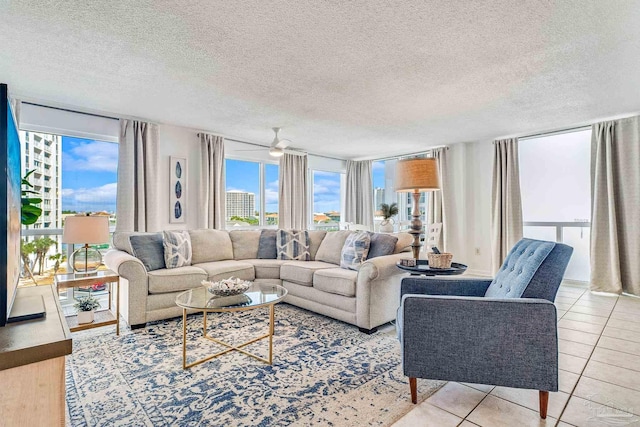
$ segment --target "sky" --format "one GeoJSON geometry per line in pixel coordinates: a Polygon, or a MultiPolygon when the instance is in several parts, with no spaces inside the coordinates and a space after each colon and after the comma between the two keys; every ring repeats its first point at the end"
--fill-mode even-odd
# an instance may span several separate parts
{"type": "MultiPolygon", "coordinates": [[[[116,199],[118,144],[63,136],[62,141],[62,209],[81,212],[92,211],[102,211],[115,212],[116,199]]],[[[313,174],[314,183],[313,202],[313,211],[317,213],[332,211],[340,211],[340,174],[335,172],[316,171],[313,174]]],[[[260,205],[259,176],[259,164],[254,162],[226,159],[226,189],[253,192],[256,197],[256,210],[260,205]]],[[[278,212],[278,181],[279,167],[275,164],[265,164],[266,193],[266,212],[278,212]]],[[[374,162],[373,167],[374,187],[384,187],[384,162],[374,162]]]]}

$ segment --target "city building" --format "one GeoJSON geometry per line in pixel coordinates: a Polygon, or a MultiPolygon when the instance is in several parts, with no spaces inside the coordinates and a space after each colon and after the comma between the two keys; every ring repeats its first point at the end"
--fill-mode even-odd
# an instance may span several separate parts
{"type": "MultiPolygon", "coordinates": [[[[42,215],[36,223],[26,227],[34,229],[51,228],[58,229],[62,227],[61,178],[61,154],[62,138],[57,135],[21,131],[20,134],[22,143],[21,148],[21,168],[25,174],[29,171],[34,171],[29,178],[29,182],[34,186],[31,190],[36,192],[41,200],[42,215]]],[[[51,236],[54,240],[58,240],[60,236],[51,236]]],[[[28,237],[31,241],[34,237],[28,237]]]]}
{"type": "Polygon", "coordinates": [[[236,190],[226,191],[226,215],[227,221],[233,217],[247,218],[255,216],[255,194],[253,193],[236,190]]]}
{"type": "Polygon", "coordinates": [[[380,205],[385,202],[385,189],[383,188],[378,187],[374,189],[374,210],[376,210],[380,209],[380,205]]]}

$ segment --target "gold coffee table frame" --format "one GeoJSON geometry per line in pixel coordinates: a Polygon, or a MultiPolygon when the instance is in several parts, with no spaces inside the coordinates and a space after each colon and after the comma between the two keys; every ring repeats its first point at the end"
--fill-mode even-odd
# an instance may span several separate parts
{"type": "MultiPolygon", "coordinates": [[[[280,296],[271,301],[260,302],[254,305],[243,306],[217,307],[210,308],[196,307],[180,302],[180,294],[176,300],[177,304],[183,309],[183,316],[182,365],[183,369],[188,369],[192,367],[206,362],[231,352],[236,351],[253,358],[261,362],[271,365],[273,360],[273,343],[275,316],[275,305],[283,300],[287,293],[284,287],[277,285],[266,285],[272,289],[279,288],[280,296]],[[213,337],[208,334],[207,329],[207,313],[238,312],[252,310],[265,307],[269,307],[269,312],[268,333],[239,344],[233,345],[213,337]],[[203,313],[203,323],[202,330],[204,338],[226,348],[226,349],[191,363],[187,363],[187,314],[189,310],[203,313]],[[261,357],[242,348],[268,338],[268,358],[261,357]]],[[[258,285],[257,287],[262,293],[262,287],[258,285]]],[[[197,290],[191,290],[184,293],[185,294],[197,290]]],[[[251,291],[253,288],[247,292],[251,296],[251,291]]],[[[207,292],[203,289],[199,292],[207,292]]]]}

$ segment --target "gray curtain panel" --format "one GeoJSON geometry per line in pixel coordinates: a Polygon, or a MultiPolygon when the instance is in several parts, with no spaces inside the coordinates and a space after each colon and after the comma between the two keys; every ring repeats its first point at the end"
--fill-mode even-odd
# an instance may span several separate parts
{"type": "Polygon", "coordinates": [[[623,292],[640,296],[640,117],[633,117],[619,120],[597,123],[592,126],[591,157],[591,190],[592,194],[591,225],[591,253],[590,257],[591,277],[590,289],[594,291],[610,292],[619,294],[623,292]]]}
{"type": "Polygon", "coordinates": [[[446,251],[449,245],[448,238],[449,234],[447,230],[447,218],[446,213],[451,211],[450,199],[446,196],[451,184],[451,178],[448,173],[447,154],[448,148],[444,147],[431,150],[431,156],[437,159],[440,177],[440,181],[441,187],[440,191],[432,191],[427,193],[427,225],[435,223],[443,223],[442,232],[436,245],[441,251],[446,251]]]}
{"type": "Polygon", "coordinates": [[[159,231],[159,208],[158,170],[159,166],[158,145],[158,132],[157,125],[149,123],[125,119],[120,119],[117,196],[117,223],[116,227],[117,231],[159,231]]]}
{"type": "Polygon", "coordinates": [[[224,138],[219,136],[203,133],[199,134],[201,149],[201,180],[200,203],[202,207],[201,228],[207,228],[224,229],[226,218],[226,202],[224,144],[224,138]]]}
{"type": "Polygon", "coordinates": [[[492,270],[495,274],[499,269],[511,248],[522,238],[523,234],[522,208],[519,175],[518,138],[511,139],[499,140],[494,141],[493,183],[492,188],[492,207],[491,218],[492,270]]]}
{"type": "Polygon", "coordinates": [[[279,168],[279,221],[278,228],[283,229],[307,230],[308,214],[307,206],[308,194],[308,169],[307,154],[301,155],[285,153],[280,159],[279,168]]]}
{"type": "Polygon", "coordinates": [[[344,221],[367,226],[372,232],[374,228],[373,184],[372,165],[372,161],[347,161],[346,166],[346,183],[345,210],[344,221]]]}

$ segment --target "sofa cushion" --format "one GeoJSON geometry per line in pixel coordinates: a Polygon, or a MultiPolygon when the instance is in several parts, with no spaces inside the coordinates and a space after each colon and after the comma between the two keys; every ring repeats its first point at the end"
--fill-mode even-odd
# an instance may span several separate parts
{"type": "Polygon", "coordinates": [[[336,231],[328,232],[322,241],[316,255],[315,260],[319,261],[328,262],[336,265],[340,265],[341,252],[347,237],[353,232],[348,230],[344,230],[340,231],[336,231]]]}
{"type": "Polygon", "coordinates": [[[380,233],[371,233],[371,241],[368,254],[366,259],[370,259],[382,256],[390,255],[394,253],[396,245],[398,241],[398,237],[390,234],[380,233]]]}
{"type": "Polygon", "coordinates": [[[229,232],[229,235],[232,243],[233,253],[233,259],[237,260],[250,259],[257,259],[258,247],[261,234],[260,230],[234,230],[229,232]]]}
{"type": "Polygon", "coordinates": [[[207,279],[207,275],[205,271],[195,266],[187,266],[170,269],[161,269],[148,272],[148,281],[149,293],[153,294],[182,291],[202,286],[201,281],[207,279]]]}
{"type": "Polygon", "coordinates": [[[359,231],[348,236],[342,249],[340,267],[344,269],[358,270],[360,266],[367,258],[368,253],[371,240],[370,233],[367,231],[359,231]]]}
{"type": "Polygon", "coordinates": [[[398,238],[393,254],[398,253],[405,251],[412,246],[414,240],[413,235],[405,232],[399,232],[397,233],[393,233],[392,235],[398,238]]]}
{"type": "Polygon", "coordinates": [[[313,276],[316,271],[328,268],[334,268],[337,266],[325,262],[315,261],[287,261],[280,267],[280,277],[281,279],[308,286],[313,286],[313,276]]]}
{"type": "Polygon", "coordinates": [[[205,271],[210,281],[215,281],[234,277],[246,280],[255,280],[255,272],[252,264],[244,261],[226,260],[224,261],[219,261],[197,264],[196,266],[205,271]]]}
{"type": "Polygon", "coordinates": [[[164,257],[166,268],[170,269],[187,266],[191,265],[192,255],[192,247],[189,232],[185,231],[164,231],[163,235],[164,257]]]}
{"type": "Polygon", "coordinates": [[[255,274],[255,279],[280,279],[280,271],[281,265],[288,261],[283,260],[271,259],[251,259],[249,260],[244,260],[244,262],[250,263],[254,266],[255,274]]]}
{"type": "Polygon", "coordinates": [[[233,259],[233,246],[228,232],[214,229],[201,229],[189,231],[191,237],[192,247],[192,264],[197,264],[207,262],[233,259]]]}
{"type": "Polygon", "coordinates": [[[351,297],[356,296],[356,291],[357,271],[349,270],[341,268],[330,268],[316,271],[313,278],[313,287],[324,292],[351,297]]]}
{"type": "Polygon", "coordinates": [[[130,242],[133,255],[143,263],[147,271],[151,271],[165,268],[163,237],[162,233],[152,233],[154,234],[134,235],[130,236],[130,242]]]}
{"type": "Polygon", "coordinates": [[[327,231],[323,230],[312,230],[308,231],[309,237],[309,243],[310,241],[309,249],[311,260],[315,260],[316,255],[319,248],[323,240],[327,233],[327,231]]]}
{"type": "Polygon", "coordinates": [[[277,258],[283,260],[297,260],[306,261],[310,260],[309,247],[309,238],[307,230],[278,230],[276,243],[277,245],[277,258]]]}
{"type": "Polygon", "coordinates": [[[277,259],[277,253],[276,238],[278,230],[273,229],[263,229],[260,234],[257,257],[255,258],[262,259],[277,259]]]}
{"type": "Polygon", "coordinates": [[[498,272],[485,293],[485,297],[498,298],[520,298],[525,291],[531,280],[542,263],[555,247],[556,243],[552,242],[529,239],[522,239],[512,248],[498,272]]]}

